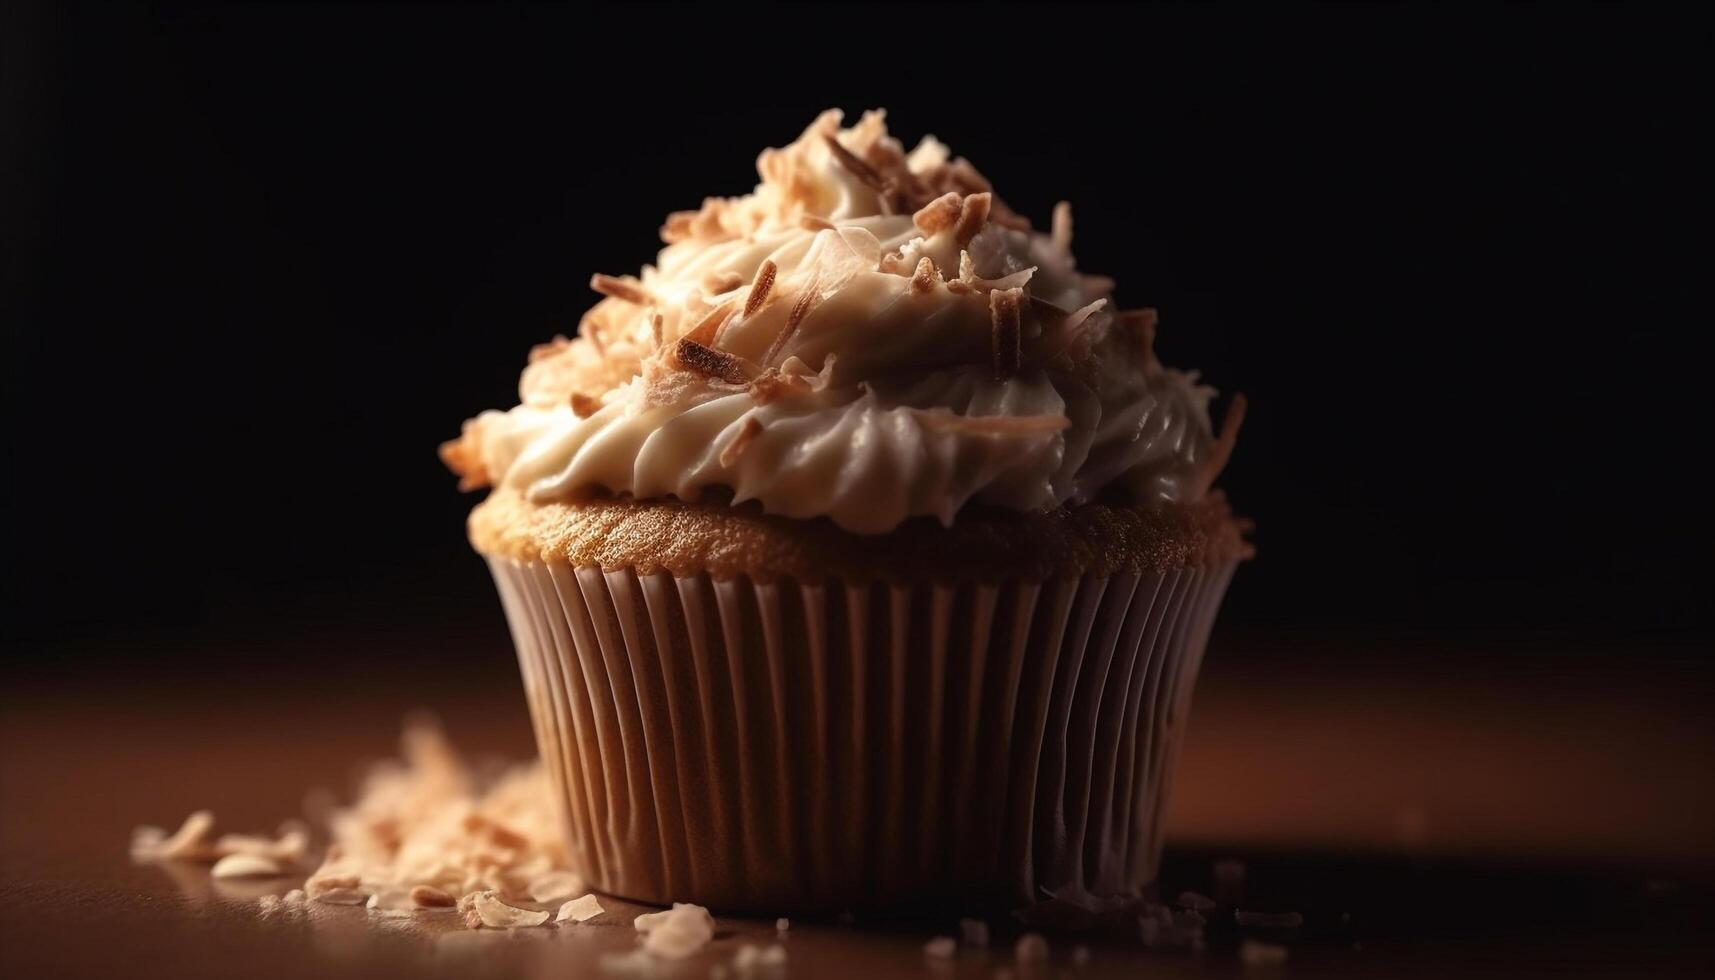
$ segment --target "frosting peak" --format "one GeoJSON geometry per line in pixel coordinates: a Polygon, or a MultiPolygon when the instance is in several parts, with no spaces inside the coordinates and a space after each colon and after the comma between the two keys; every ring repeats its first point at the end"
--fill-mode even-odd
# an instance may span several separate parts
{"type": "Polygon", "coordinates": [[[912,516],[933,515],[947,524],[969,499],[1025,511],[1084,501],[1112,486],[1143,502],[1190,502],[1203,495],[1230,451],[1242,402],[1216,439],[1206,409],[1214,392],[1153,358],[1154,311],[1119,313],[1110,308],[1111,279],[1079,274],[1071,257],[1071,208],[1062,202],[1046,236],[1004,206],[977,169],[929,136],[908,153],[887,133],[880,110],[842,131],[840,112],[830,109],[787,147],[764,150],[756,162],[761,182],[749,196],[706,199],[699,210],[669,214],[657,263],[636,277],[595,275],[590,285],[605,297],[582,318],[576,339],[558,338],[533,350],[520,382],[520,406],[480,414],[441,453],[464,487],[511,485],[538,503],[601,493],[694,499],[710,485],[731,488],[735,502],[755,499],[770,513],[803,518],[826,516],[850,532],[882,534],[912,516]]]}

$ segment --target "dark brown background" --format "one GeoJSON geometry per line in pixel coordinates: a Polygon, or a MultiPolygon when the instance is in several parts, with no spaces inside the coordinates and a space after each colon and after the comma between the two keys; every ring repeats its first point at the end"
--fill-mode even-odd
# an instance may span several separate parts
{"type": "MultiPolygon", "coordinates": [[[[1353,934],[1322,936],[1328,972],[1389,975],[1579,967],[1626,974],[1648,948],[1685,973],[1709,966],[1709,947],[1683,926],[1711,910],[1711,529],[1700,470],[1707,384],[1711,15],[1707,7],[953,8],[47,4],[0,9],[4,522],[0,697],[0,952],[18,969],[97,973],[113,961],[190,963],[213,935],[231,955],[326,971],[309,944],[252,928],[122,861],[125,830],[206,805],[260,827],[357,758],[385,751],[400,712],[422,703],[459,717],[478,746],[526,752],[528,736],[497,601],[461,530],[467,507],[432,452],[470,413],[511,403],[526,348],[577,323],[590,271],[626,272],[651,259],[663,214],[752,186],[756,151],[792,139],[820,108],[885,106],[906,141],[931,131],[982,167],[1014,205],[1041,222],[1059,197],[1074,201],[1081,265],[1119,277],[1121,303],[1161,308],[1163,358],[1251,398],[1252,412],[1225,485],[1258,526],[1259,559],[1239,574],[1216,634],[1175,804],[1169,868],[1194,887],[1212,853],[1275,856],[1280,902],[1361,903],[1392,926],[1362,933],[1371,959],[1345,959],[1353,934]],[[114,918],[126,942],[88,943],[81,916],[114,918]]],[[[873,972],[878,947],[915,961],[916,933],[889,946],[839,946],[831,959],[873,972]]]]}

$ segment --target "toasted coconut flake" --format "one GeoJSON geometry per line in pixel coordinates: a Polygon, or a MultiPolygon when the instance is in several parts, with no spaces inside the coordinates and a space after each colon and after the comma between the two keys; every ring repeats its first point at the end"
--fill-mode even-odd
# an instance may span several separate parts
{"type": "Polygon", "coordinates": [[[530,845],[528,839],[496,820],[477,814],[470,814],[464,821],[465,828],[473,833],[486,837],[492,843],[504,849],[513,851],[522,850],[530,845]]]}
{"type": "Polygon", "coordinates": [[[563,335],[557,335],[549,341],[545,343],[534,345],[528,355],[528,363],[533,363],[558,354],[562,352],[571,346],[571,341],[563,335]]]}
{"type": "Polygon", "coordinates": [[[1069,418],[1063,415],[993,416],[972,416],[958,414],[944,408],[930,410],[912,409],[913,415],[925,429],[936,432],[964,433],[986,435],[1004,435],[1046,433],[1061,431],[1071,426],[1069,418]]]}
{"type": "Polygon", "coordinates": [[[580,319],[578,332],[580,337],[587,340],[596,350],[599,356],[603,358],[607,357],[607,345],[606,338],[607,326],[601,314],[605,300],[599,303],[580,319]]]}
{"type": "Polygon", "coordinates": [[[617,277],[596,273],[591,278],[590,287],[595,291],[605,296],[641,306],[650,304],[649,296],[637,279],[630,276],[617,277]]]}
{"type": "Polygon", "coordinates": [[[544,925],[550,919],[547,911],[533,911],[512,906],[502,901],[491,891],[475,894],[470,907],[483,926],[490,928],[526,928],[544,925]]]}
{"type": "Polygon", "coordinates": [[[147,860],[205,860],[214,856],[208,838],[216,820],[211,811],[201,810],[190,814],[176,832],[169,836],[157,828],[149,827],[139,828],[133,833],[132,856],[147,860]]]}
{"type": "Polygon", "coordinates": [[[692,229],[698,213],[693,211],[672,212],[666,218],[659,232],[660,236],[664,242],[670,244],[689,239],[693,236],[692,229]]]}
{"type": "Polygon", "coordinates": [[[967,245],[988,221],[993,203],[992,194],[984,192],[967,195],[964,199],[954,227],[954,237],[961,247],[967,245]]]}
{"type": "Polygon", "coordinates": [[[817,232],[828,230],[837,230],[838,226],[828,219],[814,215],[804,215],[799,217],[798,222],[799,226],[806,230],[817,232]]]}
{"type": "Polygon", "coordinates": [[[412,898],[409,890],[392,888],[379,890],[371,895],[364,906],[371,911],[409,914],[419,907],[412,898]]]}
{"type": "Polygon", "coordinates": [[[580,418],[587,418],[596,413],[601,407],[601,401],[597,398],[593,397],[582,392],[573,392],[570,397],[570,404],[575,415],[580,418]]]}
{"type": "Polygon", "coordinates": [[[880,173],[868,163],[851,152],[833,134],[824,134],[824,138],[836,161],[867,185],[879,191],[887,190],[887,183],[880,173]]]}
{"type": "Polygon", "coordinates": [[[1111,295],[1116,286],[1115,280],[1108,276],[1084,274],[1079,277],[1085,294],[1093,296],[1106,296],[1111,295]]]}
{"type": "Polygon", "coordinates": [[[1141,349],[1146,356],[1152,355],[1157,329],[1158,313],[1153,307],[1139,310],[1123,311],[1116,315],[1116,322],[1124,328],[1130,330],[1138,336],[1141,349]]]}
{"type": "Polygon", "coordinates": [[[360,877],[356,874],[322,874],[318,873],[310,877],[305,883],[305,890],[310,898],[318,898],[329,892],[339,890],[356,890],[360,884],[360,877]]]}
{"type": "Polygon", "coordinates": [[[1005,290],[1018,289],[1027,285],[1031,280],[1038,267],[1032,266],[992,280],[975,277],[974,272],[970,283],[979,288],[993,290],[1005,290]]]}
{"type": "Polygon", "coordinates": [[[931,201],[913,214],[913,223],[926,236],[932,236],[957,224],[962,213],[963,198],[956,192],[951,191],[931,201]]]}
{"type": "Polygon", "coordinates": [[[564,870],[555,870],[539,876],[530,881],[526,892],[533,901],[548,904],[564,899],[586,888],[584,879],[576,873],[564,870]]]}
{"type": "Polygon", "coordinates": [[[911,280],[910,288],[914,293],[923,294],[931,291],[937,286],[944,282],[932,259],[925,255],[919,261],[911,280]]]}
{"type": "Polygon", "coordinates": [[[1065,354],[1075,362],[1081,361],[1090,354],[1095,342],[1095,321],[1092,317],[1106,306],[1107,299],[1098,299],[1075,311],[1068,313],[1045,301],[1030,296],[1030,310],[1037,318],[1041,328],[1031,346],[1030,359],[1032,363],[1042,363],[1065,354]]]}
{"type": "Polygon", "coordinates": [[[723,324],[737,306],[737,300],[727,300],[711,310],[689,331],[684,334],[682,338],[704,346],[713,346],[723,324]]]}
{"type": "Polygon", "coordinates": [[[215,863],[210,872],[211,876],[218,879],[257,877],[276,877],[281,875],[283,870],[278,862],[262,855],[245,853],[234,853],[223,857],[215,863]]]}
{"type": "Polygon", "coordinates": [[[711,271],[702,277],[701,284],[704,291],[712,295],[724,294],[733,290],[744,284],[743,277],[734,272],[728,271],[715,272],[711,271]]]}
{"type": "Polygon", "coordinates": [[[472,420],[465,423],[458,438],[442,443],[439,448],[439,456],[445,466],[459,477],[458,490],[467,492],[489,486],[492,480],[481,457],[481,441],[479,431],[472,420]]]}
{"type": "Polygon", "coordinates": [[[152,860],[167,837],[167,832],[160,827],[145,825],[134,828],[130,846],[130,854],[135,861],[152,860]]]}
{"type": "Polygon", "coordinates": [[[564,903],[553,920],[557,923],[573,922],[582,923],[605,913],[596,895],[592,893],[564,903]]]}
{"type": "Polygon", "coordinates": [[[1072,244],[1073,224],[1072,209],[1069,201],[1061,201],[1056,203],[1052,213],[1050,238],[1054,245],[1063,250],[1069,250],[1072,244]]]}
{"type": "Polygon", "coordinates": [[[1022,289],[1015,288],[1007,290],[994,290],[989,293],[992,330],[992,359],[994,374],[997,379],[1005,379],[1017,373],[1021,359],[1021,339],[1020,306],[1022,299],[1022,289]]]}
{"type": "Polygon", "coordinates": [[[725,468],[733,468],[750,444],[763,431],[762,423],[752,414],[746,417],[738,432],[719,453],[720,464],[725,468]]]}
{"type": "Polygon", "coordinates": [[[1247,409],[1247,400],[1241,392],[1234,396],[1222,421],[1221,429],[1209,457],[1205,462],[1199,475],[1200,489],[1206,493],[1229,462],[1247,409]]]}
{"type": "Polygon", "coordinates": [[[411,902],[416,908],[433,909],[452,909],[456,907],[458,901],[451,893],[430,885],[418,885],[410,889],[408,894],[411,902]]]}
{"type": "Polygon", "coordinates": [[[664,323],[664,319],[662,315],[658,313],[652,317],[650,322],[651,330],[652,349],[659,350],[663,344],[664,323]]]}
{"type": "Polygon", "coordinates": [[[771,343],[763,359],[763,365],[773,365],[781,352],[796,332],[800,324],[820,298],[820,270],[812,273],[808,281],[800,290],[796,300],[779,332],[771,343]]]}
{"type": "Polygon", "coordinates": [[[701,375],[735,385],[745,384],[757,373],[741,357],[705,346],[687,337],[680,340],[674,347],[674,355],[678,363],[685,369],[701,375]]]}
{"type": "Polygon", "coordinates": [[[323,892],[313,897],[314,901],[324,904],[337,905],[359,905],[364,904],[369,896],[365,891],[349,888],[335,888],[323,892]]]}
{"type": "Polygon", "coordinates": [[[291,889],[285,893],[282,899],[283,904],[287,906],[296,907],[304,905],[307,901],[307,893],[302,889],[291,889]]]}
{"type": "Polygon", "coordinates": [[[698,952],[712,940],[715,929],[714,919],[705,908],[694,904],[676,903],[669,911],[638,916],[634,923],[635,929],[644,934],[643,949],[654,955],[672,959],[684,958],[698,952]]]}
{"type": "Polygon", "coordinates": [[[752,284],[741,315],[747,319],[761,309],[768,299],[776,277],[777,265],[770,259],[762,263],[752,284]]]}
{"type": "Polygon", "coordinates": [[[783,397],[808,393],[814,389],[809,380],[800,376],[788,374],[772,367],[766,369],[749,383],[749,392],[753,400],[758,404],[768,404],[783,397]]]}
{"type": "Polygon", "coordinates": [[[280,835],[277,839],[258,835],[232,834],[221,835],[213,845],[214,852],[221,855],[254,854],[284,864],[294,864],[304,860],[310,842],[308,832],[302,829],[291,829],[280,835]]]}

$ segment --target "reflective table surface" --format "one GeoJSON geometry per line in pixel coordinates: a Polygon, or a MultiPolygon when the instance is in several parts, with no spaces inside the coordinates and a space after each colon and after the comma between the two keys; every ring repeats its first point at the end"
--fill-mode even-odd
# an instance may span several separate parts
{"type": "MultiPolygon", "coordinates": [[[[1541,654],[1512,658],[1449,652],[1450,668],[1360,675],[1295,649],[1227,656],[1216,646],[1199,689],[1174,801],[1160,894],[1216,893],[1215,861],[1243,861],[1243,890],[1227,884],[1201,952],[1146,949],[1134,926],[1047,931],[1050,959],[1023,965],[1013,955],[1020,924],[995,921],[991,946],[941,961],[924,955],[926,940],[957,931],[958,909],[941,921],[798,920],[779,938],[773,922],[720,917],[718,938],[698,957],[655,964],[652,976],[710,977],[745,944],[785,946],[786,965],[758,977],[1166,977],[1715,976],[1715,745],[1702,673],[1566,671],[1541,654]],[[1236,908],[1303,914],[1298,928],[1239,928],[1236,908]],[[1283,964],[1247,963],[1238,950],[1247,938],[1285,947],[1283,964]]],[[[129,830],[139,823],[174,825],[194,808],[214,809],[223,829],[265,831],[303,810],[306,792],[322,786],[346,794],[364,762],[391,754],[403,714],[425,707],[438,713],[461,750],[520,757],[532,751],[521,695],[506,659],[487,648],[454,678],[442,667],[409,671],[410,650],[380,645],[342,671],[292,672],[289,644],[223,676],[182,677],[41,670],[10,675],[0,697],[0,977],[619,976],[601,955],[635,949],[634,905],[607,899],[608,914],[584,926],[500,931],[455,929],[452,915],[386,919],[351,906],[261,910],[258,899],[299,883],[214,881],[204,865],[134,864],[126,853],[129,830]]],[[[1416,650],[1400,664],[1440,665],[1434,651],[1416,650]]]]}

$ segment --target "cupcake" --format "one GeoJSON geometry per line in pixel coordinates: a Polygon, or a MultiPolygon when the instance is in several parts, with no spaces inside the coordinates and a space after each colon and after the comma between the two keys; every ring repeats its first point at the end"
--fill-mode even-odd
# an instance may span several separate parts
{"type": "Polygon", "coordinates": [[[596,302],[572,339],[558,338],[531,351],[514,409],[481,413],[441,453],[465,489],[491,488],[469,519],[470,540],[492,569],[516,645],[535,731],[574,861],[599,890],[629,899],[766,913],[912,907],[1008,908],[1050,894],[1136,894],[1155,877],[1164,809],[1194,679],[1225,584],[1248,552],[1240,523],[1211,484],[1232,450],[1243,402],[1235,398],[1217,435],[1208,416],[1214,391],[1153,357],[1154,312],[1114,310],[1109,279],[1076,271],[1068,205],[1057,206],[1047,235],[1005,205],[974,166],[928,137],[907,154],[874,111],[846,130],[830,110],[788,146],[760,154],[755,192],[668,215],[657,262],[636,276],[594,275],[596,302]]]}

